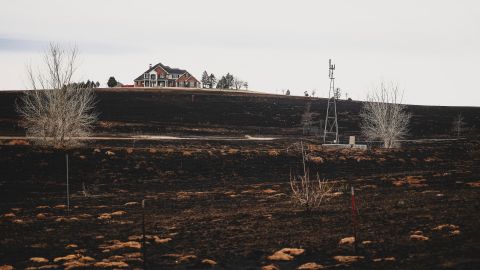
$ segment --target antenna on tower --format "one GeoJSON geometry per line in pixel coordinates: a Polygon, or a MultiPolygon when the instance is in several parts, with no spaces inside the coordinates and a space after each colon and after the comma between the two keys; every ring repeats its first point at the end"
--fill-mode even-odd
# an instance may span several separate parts
{"type": "Polygon", "coordinates": [[[335,80],[334,75],[335,65],[333,64],[331,59],[329,59],[329,76],[330,80],[329,93],[329,100],[328,98],[326,117],[324,129],[324,134],[323,141],[324,143],[332,141],[334,143],[338,143],[338,130],[337,111],[336,107],[335,86],[335,80]]]}

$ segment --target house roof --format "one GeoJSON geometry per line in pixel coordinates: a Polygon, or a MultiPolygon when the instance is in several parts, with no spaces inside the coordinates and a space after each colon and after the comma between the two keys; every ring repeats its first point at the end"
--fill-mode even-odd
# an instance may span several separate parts
{"type": "Polygon", "coordinates": [[[150,72],[156,68],[159,67],[163,68],[167,73],[172,74],[177,74],[181,75],[187,72],[186,70],[176,68],[172,68],[168,66],[163,65],[162,63],[159,63],[151,67],[134,80],[134,81],[143,80],[144,78],[144,74],[150,72]]]}

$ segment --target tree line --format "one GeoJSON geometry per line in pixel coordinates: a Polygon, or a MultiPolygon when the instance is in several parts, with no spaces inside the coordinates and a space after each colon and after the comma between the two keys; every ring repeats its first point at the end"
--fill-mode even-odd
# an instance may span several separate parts
{"type": "Polygon", "coordinates": [[[217,79],[213,73],[209,73],[205,70],[202,75],[201,83],[203,88],[208,88],[213,89],[211,88],[224,89],[232,89],[239,90],[243,89],[248,90],[248,82],[241,79],[229,73],[223,76],[217,81],[217,79]]]}

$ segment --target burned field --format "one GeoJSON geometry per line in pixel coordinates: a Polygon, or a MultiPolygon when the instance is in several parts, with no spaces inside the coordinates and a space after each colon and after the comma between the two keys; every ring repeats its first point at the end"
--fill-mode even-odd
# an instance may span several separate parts
{"type": "MultiPolygon", "coordinates": [[[[363,269],[479,269],[480,217],[480,140],[475,135],[479,115],[476,108],[460,108],[471,128],[466,137],[454,138],[449,134],[450,120],[458,111],[450,108],[442,115],[439,107],[413,107],[412,139],[429,137],[442,140],[405,141],[401,149],[385,150],[375,147],[366,151],[322,148],[314,136],[303,134],[300,120],[308,101],[319,120],[322,116],[324,101],[281,97],[221,96],[194,94],[166,94],[138,93],[109,93],[99,93],[100,120],[95,134],[108,137],[153,134],[189,137],[189,140],[92,140],[84,146],[64,151],[36,147],[21,139],[2,138],[0,142],[0,266],[12,265],[17,269],[96,269],[102,268],[149,269],[263,269],[363,269]],[[309,155],[307,162],[310,172],[335,183],[335,191],[320,208],[309,212],[292,204],[289,176],[303,172],[302,156],[297,146],[302,140],[309,155]],[[350,187],[355,187],[358,213],[357,251],[353,242],[350,187]],[[65,156],[69,153],[70,211],[67,211],[65,156]],[[272,137],[276,140],[251,140],[249,136],[272,137]],[[146,235],[144,246],[143,223],[146,235]]],[[[339,103],[342,134],[358,134],[358,102],[339,103]]],[[[0,124],[1,135],[22,135],[13,111],[2,105],[0,124]]],[[[0,100],[10,104],[12,96],[0,100]]]]}
{"type": "Polygon", "coordinates": [[[478,252],[480,218],[478,214],[480,141],[474,140],[410,143],[400,150],[388,151],[377,149],[364,152],[349,150],[327,150],[310,143],[310,170],[338,183],[337,193],[318,210],[308,213],[292,205],[289,199],[291,193],[288,181],[290,170],[300,170],[299,154],[290,148],[292,141],[284,140],[272,142],[186,142],[138,143],[135,148],[117,143],[96,144],[70,151],[71,212],[66,212],[64,153],[21,145],[2,145],[0,149],[2,172],[0,235],[1,242],[0,251],[1,264],[13,265],[18,268],[56,265],[60,268],[143,267],[142,244],[142,214],[141,201],[145,198],[146,256],[147,267],[154,269],[216,268],[221,269],[257,269],[269,265],[283,269],[294,269],[306,263],[313,262],[327,267],[361,269],[476,269],[480,264],[478,252]],[[349,185],[356,187],[359,216],[358,250],[356,254],[346,238],[352,236],[349,185]],[[283,252],[275,253],[284,248],[295,248],[283,252]]]}

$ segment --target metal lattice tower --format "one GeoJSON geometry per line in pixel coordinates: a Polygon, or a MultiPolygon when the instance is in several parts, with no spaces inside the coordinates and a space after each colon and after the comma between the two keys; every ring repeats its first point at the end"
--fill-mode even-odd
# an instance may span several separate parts
{"type": "Polygon", "coordinates": [[[332,65],[332,61],[329,58],[329,74],[330,82],[329,93],[329,97],[327,107],[326,117],[324,127],[324,134],[323,141],[324,143],[329,142],[338,143],[338,132],[337,111],[336,107],[335,86],[335,79],[333,73],[335,69],[335,65],[332,65]]]}

